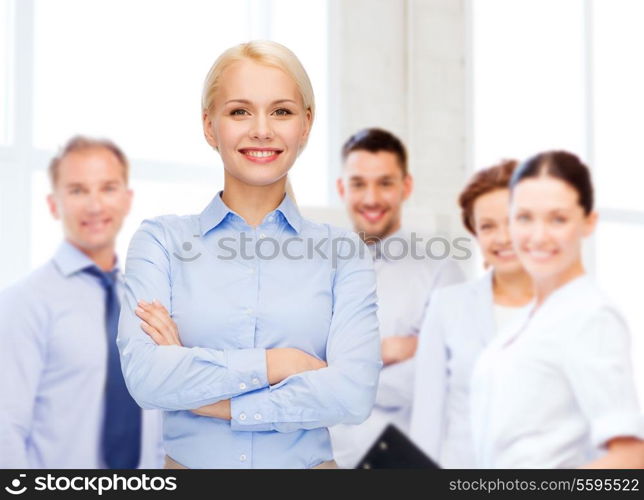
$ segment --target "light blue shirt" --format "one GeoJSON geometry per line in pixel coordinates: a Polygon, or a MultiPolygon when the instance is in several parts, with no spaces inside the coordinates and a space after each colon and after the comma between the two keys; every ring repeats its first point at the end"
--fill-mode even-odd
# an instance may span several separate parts
{"type": "Polygon", "coordinates": [[[367,418],[373,406],[381,363],[377,314],[375,273],[368,250],[355,234],[304,219],[288,196],[255,229],[228,208],[218,194],[200,215],[166,216],[144,221],[130,243],[126,266],[126,287],[118,339],[124,373],[131,394],[142,407],[164,409],[164,441],[168,455],[188,468],[310,468],[333,458],[327,427],[339,423],[360,423],[367,418]],[[178,326],[183,346],[159,346],[143,331],[134,312],[137,299],[151,300],[157,298],[170,312],[178,326]],[[328,362],[328,368],[296,374],[270,387],[267,380],[266,348],[295,347],[328,362]],[[199,416],[189,410],[230,398],[232,421],[199,416]]]}
{"type": "MultiPolygon", "coordinates": [[[[100,443],[103,420],[105,385],[107,366],[107,337],[105,321],[105,291],[97,279],[81,271],[94,263],[71,244],[63,242],[53,259],[18,283],[0,293],[0,371],[2,378],[0,385],[0,468],[104,468],[100,443]]],[[[158,468],[162,466],[161,414],[157,411],[144,411],[140,468],[158,468]]]]}

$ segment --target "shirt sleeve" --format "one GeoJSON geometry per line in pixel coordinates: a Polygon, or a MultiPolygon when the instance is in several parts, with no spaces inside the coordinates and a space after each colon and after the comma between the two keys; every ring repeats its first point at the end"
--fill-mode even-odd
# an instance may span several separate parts
{"type": "Polygon", "coordinates": [[[445,424],[445,406],[447,375],[447,364],[448,356],[446,344],[444,318],[441,308],[442,302],[438,294],[431,303],[420,332],[419,342],[416,355],[416,368],[410,432],[411,437],[425,452],[436,460],[440,460],[440,453],[445,424]]]}
{"type": "MultiPolygon", "coordinates": [[[[333,287],[333,313],[327,343],[327,368],[295,374],[274,386],[235,397],[231,401],[231,428],[236,431],[258,431],[275,430],[281,432],[327,427],[340,423],[357,424],[363,422],[369,415],[374,403],[382,361],[380,355],[380,339],[377,316],[376,278],[370,254],[355,234],[346,237],[342,244],[348,244],[350,238],[354,248],[363,248],[357,257],[339,260],[333,287]]],[[[344,250],[338,255],[349,255],[344,250]]]]}
{"type": "Polygon", "coordinates": [[[611,439],[619,437],[635,437],[644,440],[644,416],[640,410],[634,385],[630,346],[630,334],[622,318],[613,310],[606,307],[586,322],[576,335],[571,337],[567,347],[564,369],[569,380],[581,411],[589,422],[592,444],[598,448],[605,446],[611,439]]]}
{"type": "Polygon", "coordinates": [[[36,298],[30,296],[17,285],[0,295],[0,337],[1,341],[0,358],[4,382],[0,384],[0,468],[29,468],[26,445],[30,437],[38,385],[44,368],[47,348],[47,311],[44,305],[38,302],[36,298]]]}
{"type": "Polygon", "coordinates": [[[383,367],[380,375],[380,379],[376,399],[376,406],[385,409],[396,409],[411,406],[413,395],[414,374],[416,361],[414,357],[401,362],[394,363],[383,367]]]}
{"type": "Polygon", "coordinates": [[[172,280],[170,260],[165,241],[163,225],[157,220],[145,220],[134,235],[129,247],[126,265],[125,289],[122,301],[117,343],[119,347],[125,381],[132,396],[140,406],[147,409],[184,410],[194,409],[268,385],[265,349],[258,348],[248,349],[220,350],[199,347],[159,346],[140,328],[141,321],[134,312],[139,299],[150,301],[156,297],[170,312],[172,280]]]}

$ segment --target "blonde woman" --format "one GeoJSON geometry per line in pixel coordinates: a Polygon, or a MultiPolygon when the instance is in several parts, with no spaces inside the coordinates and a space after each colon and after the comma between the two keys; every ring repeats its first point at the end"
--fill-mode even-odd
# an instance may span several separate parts
{"type": "Polygon", "coordinates": [[[142,407],[164,409],[164,438],[168,467],[205,468],[300,468],[333,467],[328,427],[338,423],[358,423],[367,418],[373,404],[381,365],[376,310],[375,277],[369,254],[355,235],[302,217],[286,191],[287,174],[307,142],[315,111],[313,91],[305,70],[292,52],[274,42],[256,41],[232,47],[219,57],[206,77],[202,101],[204,135],[208,143],[219,152],[224,164],[224,187],[199,216],[166,216],[144,221],[131,243],[126,266],[126,291],[118,339],[124,373],[132,395],[142,407]]]}

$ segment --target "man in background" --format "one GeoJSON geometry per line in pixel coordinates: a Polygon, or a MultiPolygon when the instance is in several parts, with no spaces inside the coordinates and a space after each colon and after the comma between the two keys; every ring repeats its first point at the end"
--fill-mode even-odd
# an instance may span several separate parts
{"type": "Polygon", "coordinates": [[[121,276],[115,251],[116,237],[131,206],[132,192],[128,187],[128,161],[120,149],[109,141],[74,137],[51,162],[49,170],[52,191],[47,200],[52,216],[62,222],[64,240],[51,260],[16,284],[0,293],[0,371],[3,381],[0,385],[0,468],[96,468],[125,469],[162,467],[161,413],[141,410],[128,393],[122,375],[116,342],[116,332],[120,307],[121,276]]]}
{"type": "Polygon", "coordinates": [[[431,293],[436,288],[464,280],[464,275],[452,259],[436,260],[428,256],[423,243],[412,249],[413,241],[410,235],[402,229],[402,206],[412,192],[413,180],[408,171],[406,150],[401,141],[388,131],[377,129],[365,129],[349,138],[342,150],[343,166],[342,175],[337,181],[338,192],[346,207],[354,228],[371,250],[377,277],[378,313],[382,342],[381,347],[383,364],[375,406],[370,417],[361,425],[341,425],[331,428],[334,457],[340,467],[354,467],[390,422],[404,432],[408,433],[414,382],[413,361],[419,333],[431,293]]]}

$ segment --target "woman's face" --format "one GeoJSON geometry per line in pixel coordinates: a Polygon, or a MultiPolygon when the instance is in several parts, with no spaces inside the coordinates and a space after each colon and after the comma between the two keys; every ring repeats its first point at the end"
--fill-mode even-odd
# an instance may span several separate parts
{"type": "Polygon", "coordinates": [[[543,175],[520,181],[513,191],[511,206],[510,232],[516,252],[527,272],[537,281],[545,279],[555,279],[559,276],[564,276],[581,262],[582,239],[591,234],[596,222],[596,214],[592,213],[586,216],[583,209],[580,205],[578,192],[567,183],[559,179],[543,175]]]}
{"type": "Polygon", "coordinates": [[[294,80],[282,70],[247,60],[234,63],[222,73],[219,89],[214,99],[213,109],[204,118],[204,133],[210,145],[217,148],[222,158],[226,173],[247,185],[258,186],[270,185],[284,178],[306,142],[311,124],[311,112],[304,108],[301,95],[294,80]]]}
{"type": "Polygon", "coordinates": [[[476,236],[486,264],[493,267],[497,273],[512,273],[521,270],[521,264],[517,257],[513,248],[509,233],[509,203],[510,197],[508,189],[498,189],[477,197],[473,206],[473,219],[476,236]]]}

